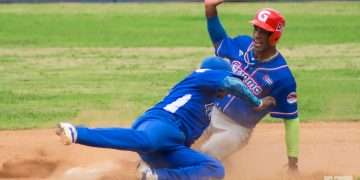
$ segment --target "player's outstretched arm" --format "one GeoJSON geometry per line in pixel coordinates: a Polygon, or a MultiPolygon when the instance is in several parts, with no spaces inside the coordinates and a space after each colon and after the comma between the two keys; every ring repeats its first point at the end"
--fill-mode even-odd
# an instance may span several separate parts
{"type": "Polygon", "coordinates": [[[246,86],[240,79],[234,77],[228,76],[224,78],[223,83],[223,89],[224,89],[226,93],[232,94],[249,102],[253,104],[257,107],[257,110],[262,110],[267,108],[276,104],[275,98],[268,96],[262,99],[257,98],[246,86]]]}
{"type": "Polygon", "coordinates": [[[227,37],[225,30],[221,24],[221,23],[217,15],[217,11],[216,7],[224,1],[222,0],[206,0],[204,1],[205,9],[205,14],[207,18],[207,27],[210,38],[215,48],[217,48],[220,43],[223,39],[227,37]]]}

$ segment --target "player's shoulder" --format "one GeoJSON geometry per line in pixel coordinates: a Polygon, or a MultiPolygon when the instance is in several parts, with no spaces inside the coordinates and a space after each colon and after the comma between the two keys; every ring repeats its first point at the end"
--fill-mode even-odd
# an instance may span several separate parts
{"type": "Polygon", "coordinates": [[[270,69],[270,71],[279,72],[286,70],[284,71],[290,71],[289,67],[286,61],[284,56],[279,52],[278,52],[276,56],[271,60],[270,61],[263,64],[262,67],[270,69]]]}
{"type": "Polygon", "coordinates": [[[253,40],[251,36],[245,35],[237,35],[239,36],[235,36],[233,39],[236,43],[239,46],[243,46],[241,47],[246,48],[250,46],[253,40]]]}
{"type": "Polygon", "coordinates": [[[296,87],[296,82],[295,78],[292,73],[288,66],[287,68],[283,68],[278,71],[277,71],[272,75],[273,77],[275,76],[277,86],[285,86],[289,87],[292,86],[296,87]]]}
{"type": "Polygon", "coordinates": [[[271,62],[270,65],[275,67],[278,66],[282,66],[287,65],[287,63],[285,57],[279,52],[277,52],[277,54],[271,62]]]}
{"type": "Polygon", "coordinates": [[[285,59],[285,58],[280,52],[278,56],[277,55],[278,60],[278,64],[275,65],[278,67],[280,67],[280,68],[281,70],[278,72],[283,73],[283,77],[287,80],[296,82],[295,81],[295,79],[292,72],[291,67],[290,67],[285,59]],[[281,68],[281,67],[283,67],[285,68],[281,68]]]}
{"type": "Polygon", "coordinates": [[[248,35],[238,35],[233,38],[233,39],[237,41],[248,42],[250,42],[248,43],[252,42],[252,37],[248,35]]]}
{"type": "Polygon", "coordinates": [[[275,79],[282,84],[296,84],[295,79],[292,72],[285,59],[281,54],[280,52],[270,63],[266,63],[257,70],[267,71],[267,72],[271,77],[275,79]]]}

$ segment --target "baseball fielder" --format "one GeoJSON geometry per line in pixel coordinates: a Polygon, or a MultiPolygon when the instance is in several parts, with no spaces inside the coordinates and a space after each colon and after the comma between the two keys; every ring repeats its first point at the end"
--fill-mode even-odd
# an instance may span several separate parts
{"type": "Polygon", "coordinates": [[[217,103],[212,112],[210,129],[211,137],[204,143],[201,149],[205,152],[214,156],[219,159],[223,159],[245,145],[248,141],[251,134],[252,130],[263,117],[268,114],[273,117],[283,119],[285,124],[285,138],[287,147],[288,163],[289,170],[297,170],[299,135],[299,123],[297,107],[296,84],[295,80],[284,58],[276,48],[276,45],[280,38],[283,32],[285,24],[285,19],[279,12],[273,9],[267,8],[259,10],[250,22],[254,26],[252,37],[243,35],[232,38],[227,35],[217,15],[217,6],[223,2],[223,0],[204,0],[209,35],[214,46],[216,55],[222,57],[229,59],[232,65],[232,72],[243,78],[243,83],[249,88],[254,95],[260,98],[269,95],[275,98],[277,103],[275,107],[261,111],[254,111],[251,104],[230,94],[217,103]]]}
{"type": "MultiPolygon", "coordinates": [[[[89,146],[127,150],[137,152],[145,163],[142,163],[138,170],[139,178],[151,180],[197,180],[220,179],[224,178],[224,170],[222,164],[214,158],[209,156],[204,153],[193,150],[190,146],[202,133],[205,128],[209,125],[208,111],[215,99],[222,98],[225,94],[230,93],[241,98],[261,111],[261,110],[275,104],[273,97],[266,97],[261,100],[252,94],[248,88],[234,75],[230,71],[210,70],[211,64],[205,63],[202,68],[195,71],[188,76],[173,87],[165,98],[148,110],[133,123],[132,128],[90,128],[78,126],[74,126],[68,123],[60,123],[57,134],[61,136],[65,144],[76,143],[89,146]]],[[[231,66],[221,66],[229,69],[231,66]]]]}

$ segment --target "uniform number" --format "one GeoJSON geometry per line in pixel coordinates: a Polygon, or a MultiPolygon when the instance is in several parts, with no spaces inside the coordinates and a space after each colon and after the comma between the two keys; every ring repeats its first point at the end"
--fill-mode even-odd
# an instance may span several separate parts
{"type": "Polygon", "coordinates": [[[164,109],[169,112],[174,113],[181,107],[183,106],[191,99],[192,95],[191,94],[187,94],[177,99],[173,102],[165,106],[164,109]]]}

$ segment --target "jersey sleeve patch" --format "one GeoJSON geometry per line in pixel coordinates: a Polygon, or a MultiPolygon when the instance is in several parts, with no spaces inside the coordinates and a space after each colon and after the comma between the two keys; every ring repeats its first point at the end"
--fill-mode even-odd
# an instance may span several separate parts
{"type": "Polygon", "coordinates": [[[295,82],[287,81],[283,81],[284,83],[288,83],[288,84],[281,86],[279,85],[277,86],[281,88],[277,90],[274,90],[272,94],[271,94],[276,100],[276,106],[271,110],[270,115],[273,117],[277,118],[292,119],[298,117],[297,100],[296,86],[295,82]]]}
{"type": "Polygon", "coordinates": [[[292,92],[288,94],[287,99],[287,103],[292,104],[296,103],[297,101],[297,97],[296,92],[292,92]]]}

